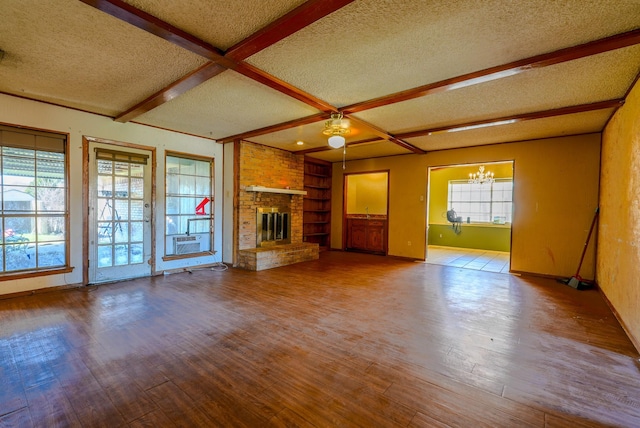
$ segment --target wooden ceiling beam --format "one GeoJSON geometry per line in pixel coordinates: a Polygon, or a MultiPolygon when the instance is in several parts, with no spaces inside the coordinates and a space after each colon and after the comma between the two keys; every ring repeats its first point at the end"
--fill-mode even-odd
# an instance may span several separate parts
{"type": "Polygon", "coordinates": [[[299,126],[319,122],[327,119],[327,113],[319,113],[314,115],[308,116],[300,119],[296,119],[278,124],[269,126],[235,135],[217,139],[217,142],[224,143],[232,142],[236,140],[245,140],[254,137],[293,128],[299,126]]]}
{"type": "Polygon", "coordinates": [[[172,83],[116,117],[116,121],[127,122],[202,83],[227,69],[231,69],[251,79],[324,112],[337,112],[337,108],[247,63],[242,60],[277,42],[327,15],[352,2],[354,0],[310,0],[285,15],[271,24],[234,46],[226,53],[186,32],[120,0],[81,0],[82,2],[174,44],[213,61],[172,83]]]}
{"type": "Polygon", "coordinates": [[[240,62],[233,70],[253,80],[300,101],[323,112],[334,112],[339,110],[330,104],[283,81],[245,62],[240,62]]]}
{"type": "Polygon", "coordinates": [[[225,52],[225,56],[235,61],[241,61],[272,45],[354,1],[355,0],[309,0],[299,6],[267,26],[230,48],[225,52]]]}
{"type": "Polygon", "coordinates": [[[424,136],[436,133],[453,132],[505,124],[511,124],[531,120],[542,119],[572,114],[613,108],[617,109],[624,104],[624,99],[613,99],[599,102],[535,112],[476,121],[414,131],[396,134],[396,138],[406,139],[424,136]]]}
{"type": "MultiPolygon", "coordinates": [[[[510,124],[530,120],[549,118],[565,115],[599,110],[613,108],[620,108],[624,103],[624,99],[616,99],[599,102],[530,113],[524,114],[464,123],[435,128],[414,131],[397,134],[395,137],[399,139],[405,139],[419,137],[437,133],[451,132],[455,130],[463,130],[466,128],[477,128],[501,124],[501,123],[510,124]]],[[[330,150],[335,150],[327,146],[296,151],[293,153],[300,154],[304,154],[320,152],[330,150]]],[[[351,147],[376,141],[383,141],[387,138],[370,138],[366,139],[347,143],[347,147],[351,147]]]]}
{"type": "Polygon", "coordinates": [[[408,143],[404,141],[400,138],[389,133],[376,126],[356,117],[352,116],[348,116],[349,120],[353,122],[357,123],[366,128],[370,130],[377,136],[385,140],[387,140],[414,153],[421,154],[427,153],[425,151],[408,143]]]}
{"type": "MultiPolygon", "coordinates": [[[[370,138],[346,143],[347,148],[369,143],[376,142],[384,142],[389,140],[378,137],[373,137],[375,138],[370,138]]],[[[327,145],[327,146],[318,147],[312,148],[295,151],[292,153],[299,154],[305,154],[314,153],[332,150],[337,150],[333,148],[327,145]]]]}
{"type": "Polygon", "coordinates": [[[217,48],[176,27],[126,3],[121,0],[79,0],[84,3],[136,27],[161,38],[171,43],[222,65],[229,65],[230,60],[224,58],[224,53],[217,48]]]}
{"type": "Polygon", "coordinates": [[[347,106],[341,109],[345,115],[388,105],[436,93],[458,89],[518,74],[531,69],[545,67],[598,54],[613,50],[630,46],[640,43],[640,28],[631,31],[579,45],[493,67],[403,91],[347,106]]]}
{"type": "Polygon", "coordinates": [[[208,62],[196,70],[176,81],[142,101],[116,117],[114,121],[125,123],[155,108],[195,87],[226,70],[226,68],[214,62],[208,62]]]}

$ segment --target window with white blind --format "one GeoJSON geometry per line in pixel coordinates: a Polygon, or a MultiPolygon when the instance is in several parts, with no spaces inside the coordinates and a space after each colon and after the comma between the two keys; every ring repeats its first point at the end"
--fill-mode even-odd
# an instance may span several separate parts
{"type": "Polygon", "coordinates": [[[212,212],[213,198],[213,159],[201,158],[178,154],[166,154],[166,199],[165,256],[181,256],[213,251],[213,217],[212,212]]]}
{"type": "Polygon", "coordinates": [[[462,217],[463,221],[469,221],[473,223],[496,223],[500,224],[511,223],[512,219],[512,206],[513,180],[510,178],[496,178],[493,183],[476,184],[468,183],[468,180],[450,180],[448,192],[448,209],[452,209],[456,211],[457,216],[462,217]]]}
{"type": "Polygon", "coordinates": [[[0,237],[0,275],[52,270],[68,267],[68,186],[66,170],[66,136],[26,129],[0,126],[0,166],[1,176],[0,237]]]}

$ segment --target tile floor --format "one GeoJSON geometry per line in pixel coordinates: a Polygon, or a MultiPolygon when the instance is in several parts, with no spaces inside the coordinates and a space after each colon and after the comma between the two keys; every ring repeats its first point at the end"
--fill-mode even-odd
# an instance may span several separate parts
{"type": "Polygon", "coordinates": [[[425,263],[459,267],[469,269],[503,273],[509,273],[510,265],[510,253],[497,251],[440,246],[428,245],[427,258],[425,263]]]}

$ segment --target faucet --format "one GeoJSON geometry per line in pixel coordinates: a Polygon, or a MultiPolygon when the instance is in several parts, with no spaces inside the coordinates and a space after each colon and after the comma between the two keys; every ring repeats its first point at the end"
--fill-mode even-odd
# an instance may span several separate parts
{"type": "Polygon", "coordinates": [[[367,205],[366,210],[366,218],[369,219],[370,217],[368,207],[367,205]]]}

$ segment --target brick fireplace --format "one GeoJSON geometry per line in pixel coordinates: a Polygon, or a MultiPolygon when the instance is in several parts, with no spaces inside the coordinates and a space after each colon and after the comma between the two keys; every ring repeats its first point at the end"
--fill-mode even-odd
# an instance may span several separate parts
{"type": "Polygon", "coordinates": [[[318,245],[303,242],[302,235],[303,213],[303,195],[253,190],[258,186],[277,191],[302,190],[304,185],[304,157],[280,150],[241,141],[239,151],[239,174],[237,254],[236,266],[250,270],[262,270],[318,258],[318,245]],[[257,214],[259,208],[268,210],[278,206],[280,211],[289,213],[290,232],[289,243],[257,247],[257,214]]]}

